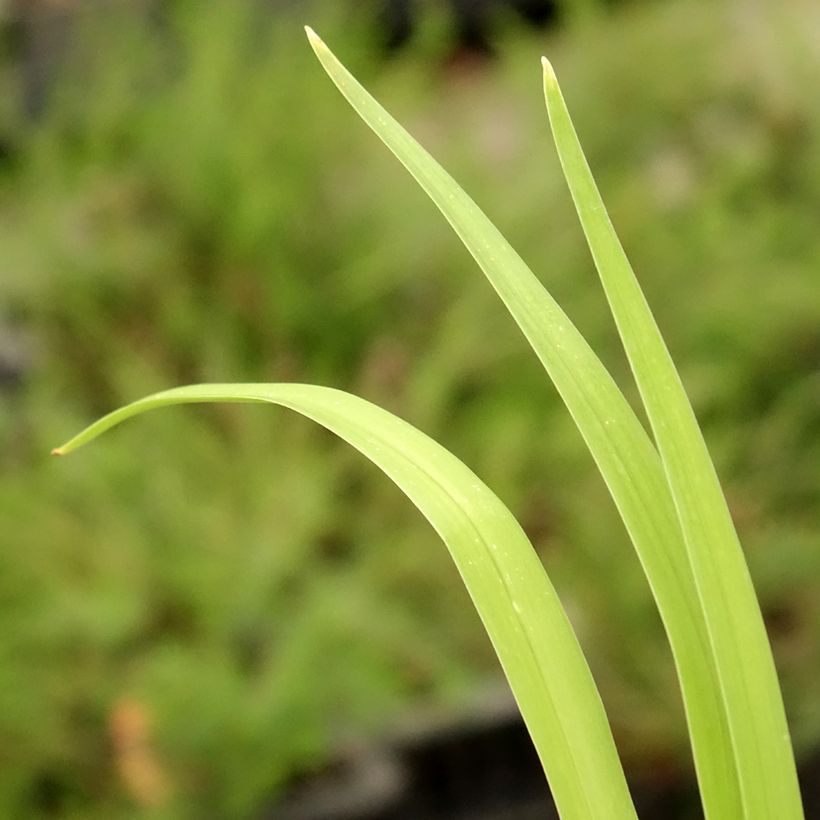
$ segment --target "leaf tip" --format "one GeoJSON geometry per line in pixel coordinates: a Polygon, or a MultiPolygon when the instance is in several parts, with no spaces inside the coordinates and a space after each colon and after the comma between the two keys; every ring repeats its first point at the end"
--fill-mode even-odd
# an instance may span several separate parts
{"type": "Polygon", "coordinates": [[[59,447],[52,449],[50,454],[53,456],[61,456],[65,455],[65,451],[64,447],[59,447]]]}
{"type": "Polygon", "coordinates": [[[541,60],[545,85],[552,88],[557,88],[557,78],[551,63],[546,56],[542,56],[541,60]]]}
{"type": "Polygon", "coordinates": [[[305,25],[304,28],[309,41],[314,50],[325,46],[323,41],[309,25],[305,25]]]}

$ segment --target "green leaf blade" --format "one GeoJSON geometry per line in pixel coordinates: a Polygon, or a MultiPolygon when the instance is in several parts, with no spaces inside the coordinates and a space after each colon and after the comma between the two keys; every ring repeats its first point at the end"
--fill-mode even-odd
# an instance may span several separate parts
{"type": "Polygon", "coordinates": [[[704,803],[712,809],[709,820],[724,820],[740,817],[740,796],[731,742],[706,626],[672,498],[657,451],[617,386],[576,328],[520,257],[481,210],[420,145],[365,91],[316,35],[308,29],[309,39],[323,67],[354,109],[416,179],[450,223],[501,298],[554,382],[601,472],[630,535],[654,595],[669,638],[681,686],[704,803]]]}
{"type": "Polygon", "coordinates": [[[338,390],[299,384],[243,384],[235,385],[197,385],[165,391],[130,404],[97,421],[54,452],[65,455],[128,418],[152,409],[186,403],[234,402],[278,404],[301,413],[340,436],[381,468],[410,498],[445,541],[474,602],[508,678],[542,762],[562,817],[566,820],[586,820],[590,818],[634,820],[635,814],[603,707],[577,639],[543,567],[523,531],[501,501],[463,463],[414,427],[364,400],[338,390]]]}
{"type": "MultiPolygon", "coordinates": [[[[657,442],[683,534],[706,622],[721,689],[739,781],[743,818],[799,818],[803,816],[795,765],[780,690],[763,620],[743,553],[712,462],[679,375],[610,220],[586,160],[551,66],[544,60],[544,87],[548,112],[560,160],[657,442]]],[[[715,818],[727,816],[714,811],[715,818]]]]}

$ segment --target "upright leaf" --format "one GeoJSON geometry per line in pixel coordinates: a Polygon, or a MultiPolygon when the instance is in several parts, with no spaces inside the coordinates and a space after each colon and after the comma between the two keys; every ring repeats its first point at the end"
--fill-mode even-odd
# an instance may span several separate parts
{"type": "Polygon", "coordinates": [[[489,219],[433,158],[368,94],[311,29],[307,29],[310,42],[322,65],[349,103],[410,172],[448,220],[507,307],[551,377],[575,421],[619,509],[654,594],[672,649],[682,690],[704,805],[711,820],[730,820],[741,816],[741,804],[732,747],[707,629],[670,492],[657,451],[614,381],[573,324],[489,219]]]}
{"type": "Polygon", "coordinates": [[[653,430],[677,510],[708,630],[719,678],[739,776],[744,817],[789,820],[803,816],[792,749],[776,673],[762,618],[743,553],[711,460],[686,393],[653,316],[612,225],[585,158],[551,65],[544,59],[544,88],[550,121],[564,172],[653,430]]]}

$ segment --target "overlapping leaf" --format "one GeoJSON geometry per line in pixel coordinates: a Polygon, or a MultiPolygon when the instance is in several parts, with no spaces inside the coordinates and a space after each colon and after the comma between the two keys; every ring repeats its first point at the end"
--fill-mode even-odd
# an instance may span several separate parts
{"type": "Polygon", "coordinates": [[[308,29],[311,45],[331,78],[356,111],[407,168],[445,216],[491,282],[547,370],[572,415],[607,484],[632,539],[657,602],[670,641],[680,679],[704,803],[712,820],[742,817],[741,805],[732,747],[706,624],[671,496],[657,451],[612,378],[573,324],[484,213],[418,143],[369,95],[314,33],[308,29]]]}
{"type": "MultiPolygon", "coordinates": [[[[560,160],[657,442],[682,528],[713,649],[740,782],[743,817],[791,820],[803,816],[793,754],[777,677],[762,618],[745,560],[714,468],[686,393],[649,307],[610,220],[582,150],[552,68],[544,61],[545,97],[560,160]]],[[[716,818],[735,816],[715,813],[716,818]]]]}

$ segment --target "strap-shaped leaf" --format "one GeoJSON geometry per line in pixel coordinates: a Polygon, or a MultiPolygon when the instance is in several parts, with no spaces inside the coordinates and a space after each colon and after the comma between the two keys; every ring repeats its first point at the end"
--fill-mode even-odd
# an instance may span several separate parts
{"type": "MultiPolygon", "coordinates": [[[[564,172],[654,433],[680,520],[713,648],[739,774],[744,817],[786,820],[803,816],[792,749],[774,664],[761,613],[733,523],[707,448],[678,373],[614,229],[585,158],[551,66],[544,59],[544,88],[550,121],[564,172]]],[[[715,818],[737,816],[715,813],[715,818]]]]}
{"type": "Polygon", "coordinates": [[[314,32],[308,29],[309,40],[325,70],[352,106],[416,179],[448,220],[500,296],[548,372],[580,430],[622,516],[655,597],[673,652],[684,701],[703,800],[710,820],[728,820],[741,817],[741,804],[731,743],[708,633],[669,488],[656,449],[612,378],[573,324],[488,218],[433,158],[367,93],[314,32]]]}
{"type": "Polygon", "coordinates": [[[183,387],[152,395],[105,416],[56,450],[57,455],[67,453],[128,418],[154,408],[186,403],[217,402],[273,403],[293,409],[337,434],[375,463],[404,491],[445,541],[474,602],[500,660],[537,749],[562,817],[574,820],[635,818],[634,810],[601,701],[578,642],[543,567],[522,529],[501,501],[463,463],[423,433],[388,412],[360,398],[330,388],[293,384],[220,384],[183,387]]]}

